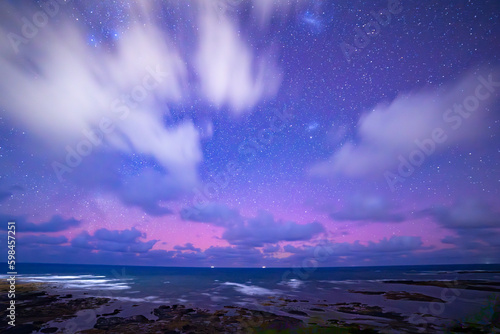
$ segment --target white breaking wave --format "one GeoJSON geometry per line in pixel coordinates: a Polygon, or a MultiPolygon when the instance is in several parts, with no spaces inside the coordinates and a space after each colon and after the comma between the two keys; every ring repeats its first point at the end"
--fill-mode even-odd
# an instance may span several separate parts
{"type": "Polygon", "coordinates": [[[296,279],[291,279],[289,280],[280,282],[278,285],[285,285],[290,287],[293,289],[298,289],[304,282],[300,280],[296,279]]]}
{"type": "Polygon", "coordinates": [[[247,295],[273,295],[278,293],[276,292],[268,289],[253,285],[247,285],[236,283],[230,282],[226,282],[222,285],[234,286],[237,291],[247,295]]]}
{"type": "Polygon", "coordinates": [[[132,280],[131,278],[123,279],[108,279],[104,276],[88,275],[81,275],[77,276],[69,275],[65,276],[61,275],[45,275],[41,276],[19,275],[19,279],[24,282],[43,283],[49,283],[61,285],[64,288],[76,289],[119,290],[131,289],[130,285],[123,281],[128,281],[132,280]]]}

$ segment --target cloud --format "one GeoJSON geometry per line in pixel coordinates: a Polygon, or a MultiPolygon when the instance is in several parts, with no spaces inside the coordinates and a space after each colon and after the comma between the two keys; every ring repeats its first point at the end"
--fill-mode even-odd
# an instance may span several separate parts
{"type": "Polygon", "coordinates": [[[211,246],[203,252],[206,257],[206,263],[213,263],[217,265],[222,265],[226,266],[229,262],[233,266],[255,266],[261,265],[263,261],[263,257],[261,252],[257,249],[253,248],[241,247],[223,247],[211,246]]]}
{"type": "Polygon", "coordinates": [[[183,246],[179,246],[179,245],[174,246],[174,249],[179,251],[183,251],[187,250],[195,252],[201,252],[201,249],[199,248],[194,247],[192,243],[187,243],[183,246]]]}
{"type": "MultiPolygon", "coordinates": [[[[227,106],[236,113],[250,112],[256,104],[276,94],[280,81],[279,69],[273,63],[271,50],[255,52],[236,24],[213,10],[203,10],[207,5],[202,3],[198,6],[183,6],[184,10],[175,9],[175,15],[200,23],[195,29],[184,29],[181,33],[193,40],[193,45],[186,50],[184,44],[181,48],[172,36],[180,31],[170,31],[156,21],[156,11],[165,9],[149,3],[140,3],[124,6],[127,29],[123,29],[115,40],[104,40],[96,48],[88,42],[89,31],[67,14],[71,7],[60,6],[60,12],[30,38],[23,37],[20,18],[33,16],[40,8],[34,5],[21,4],[11,5],[3,3],[0,13],[0,34],[7,39],[0,47],[0,70],[7,79],[0,83],[0,103],[8,121],[13,126],[28,130],[36,139],[38,145],[48,148],[43,164],[60,163],[70,167],[70,171],[58,169],[61,179],[76,183],[89,191],[106,190],[117,196],[125,205],[139,207],[150,215],[159,216],[173,213],[164,203],[175,199],[192,190],[198,182],[198,165],[203,161],[200,130],[188,116],[173,118],[168,107],[199,99],[201,105],[227,106]],[[121,168],[138,156],[152,160],[147,168],[138,168],[132,173],[120,175],[121,168]],[[104,133],[103,124],[109,124],[109,130],[104,133]]],[[[210,133],[211,120],[205,119],[205,132],[210,133]]],[[[0,200],[8,197],[8,192],[1,192],[0,200]]],[[[203,110],[204,117],[211,117],[203,110]]]]}
{"type": "Polygon", "coordinates": [[[327,160],[310,167],[309,174],[313,176],[328,177],[339,175],[357,178],[377,176],[381,177],[384,172],[397,166],[400,162],[399,156],[408,159],[410,154],[418,150],[425,152],[421,149],[421,145],[427,145],[428,155],[445,150],[449,145],[456,144],[472,145],[482,139],[486,138],[484,129],[490,116],[488,107],[494,102],[495,98],[484,85],[484,80],[493,74],[493,81],[497,82],[498,70],[485,74],[466,75],[458,84],[448,86],[446,90],[432,91],[427,89],[400,95],[389,103],[380,103],[370,111],[366,112],[360,117],[357,127],[357,141],[346,143],[327,160]],[[477,108],[470,113],[461,106],[465,116],[461,116],[455,106],[465,104],[474,99],[479,102],[477,108]],[[437,136],[441,142],[433,141],[433,133],[435,129],[441,129],[442,135],[437,136]],[[488,97],[481,99],[474,97],[485,93],[488,97]],[[423,144],[432,140],[434,144],[423,144]],[[478,90],[479,85],[483,87],[478,90]]]}
{"type": "Polygon", "coordinates": [[[241,220],[242,218],[237,210],[231,209],[224,205],[216,203],[208,203],[198,207],[193,207],[185,208],[181,210],[180,215],[183,220],[188,220],[197,222],[201,222],[212,223],[218,226],[228,226],[233,224],[241,220]]]}
{"type": "Polygon", "coordinates": [[[280,245],[269,245],[265,247],[261,250],[265,253],[272,253],[279,252],[281,249],[280,245]]]}
{"type": "MultiPolygon", "coordinates": [[[[48,221],[36,224],[31,222],[28,222],[24,216],[20,216],[4,214],[0,214],[0,220],[5,222],[12,221],[16,223],[16,231],[21,232],[39,232],[43,233],[50,232],[58,232],[67,230],[73,228],[81,226],[81,221],[77,220],[73,218],[65,219],[58,215],[55,215],[48,221]]],[[[7,226],[5,223],[0,229],[7,230],[7,226]]]]}
{"type": "Polygon", "coordinates": [[[251,247],[261,247],[267,244],[272,244],[284,241],[303,241],[312,239],[315,236],[325,231],[323,225],[318,222],[314,222],[305,224],[299,224],[295,222],[291,222],[275,221],[272,215],[266,212],[260,212],[255,218],[251,218],[244,222],[230,226],[223,234],[222,238],[234,245],[239,245],[251,247]]]}
{"type": "MultiPolygon", "coordinates": [[[[187,66],[176,46],[166,31],[153,21],[143,21],[152,8],[132,4],[129,15],[133,18],[128,26],[113,43],[112,47],[103,46],[95,47],[87,43],[88,32],[83,25],[77,24],[61,10],[56,22],[50,22],[34,36],[19,44],[3,43],[0,47],[0,71],[9,80],[0,82],[0,98],[2,107],[17,126],[25,128],[42,140],[51,151],[46,155],[69,167],[72,171],[62,174],[63,180],[89,176],[87,172],[102,168],[100,161],[91,157],[99,152],[131,157],[146,156],[154,160],[164,171],[160,177],[153,177],[149,174],[136,176],[131,182],[133,186],[123,185],[118,191],[123,203],[139,206],[152,215],[169,214],[170,210],[160,207],[157,202],[163,198],[178,195],[178,191],[158,191],[145,199],[147,193],[140,186],[141,182],[156,183],[169,189],[191,189],[198,181],[197,166],[202,160],[199,133],[192,121],[186,119],[168,124],[165,117],[169,114],[168,104],[179,103],[187,92],[187,66]],[[84,171],[83,164],[89,165],[91,160],[96,165],[84,171]],[[103,123],[111,124],[107,131],[103,131],[103,123]],[[68,159],[74,163],[68,165],[68,159]]],[[[0,18],[0,34],[11,39],[14,33],[22,37],[17,17],[32,17],[32,13],[41,9],[36,6],[17,5],[13,7],[3,3],[0,18]]]]}
{"type": "Polygon", "coordinates": [[[103,228],[94,232],[94,237],[99,240],[107,241],[111,241],[121,243],[128,243],[135,242],[136,238],[145,237],[145,234],[141,233],[141,232],[134,228],[127,230],[110,230],[103,228]]]}
{"type": "Polygon", "coordinates": [[[181,209],[181,217],[186,220],[198,222],[212,223],[213,225],[222,227],[226,230],[223,233],[222,238],[231,243],[229,244],[250,247],[261,247],[267,244],[277,243],[283,241],[301,241],[308,240],[325,231],[323,225],[318,222],[314,222],[306,224],[299,224],[295,222],[291,222],[275,221],[272,215],[267,212],[260,212],[255,218],[248,218],[242,217],[236,210],[231,209],[224,205],[215,203],[210,203],[198,208],[193,207],[181,209]]]}
{"type": "Polygon", "coordinates": [[[200,81],[201,89],[211,102],[218,106],[229,105],[237,114],[249,110],[264,98],[274,96],[277,92],[280,82],[280,75],[275,66],[271,65],[267,55],[258,57],[252,53],[251,49],[244,43],[236,26],[224,16],[220,15],[215,7],[200,11],[200,28],[199,45],[195,60],[196,67],[200,81]]]}
{"type": "Polygon", "coordinates": [[[94,235],[90,235],[87,231],[84,231],[71,240],[71,246],[78,248],[89,249],[101,251],[138,253],[145,253],[151,250],[158,240],[151,240],[144,242],[137,240],[140,238],[145,238],[146,234],[142,233],[134,228],[123,230],[110,230],[102,228],[94,232],[94,235]]]}
{"type": "Polygon", "coordinates": [[[423,217],[430,216],[442,227],[448,229],[454,233],[445,237],[441,241],[443,244],[454,245],[456,250],[479,252],[486,248],[491,251],[496,251],[500,252],[500,244],[498,240],[500,239],[500,213],[491,205],[479,199],[466,199],[457,202],[447,207],[443,206],[436,206],[422,211],[417,214],[423,217]]]}
{"type": "Polygon", "coordinates": [[[154,167],[154,162],[143,156],[136,156],[135,160],[113,153],[97,152],[85,160],[80,167],[85,173],[74,173],[68,174],[68,180],[80,187],[93,191],[105,191],[113,194],[127,207],[139,207],[146,213],[153,216],[160,216],[171,214],[172,210],[165,206],[165,202],[175,200],[192,189],[181,179],[171,177],[166,171],[154,167]],[[132,166],[137,164],[141,166],[139,171],[132,170],[132,166]]]}
{"type": "MultiPolygon", "coordinates": [[[[424,249],[422,245],[421,237],[411,236],[392,236],[390,239],[384,238],[377,242],[369,241],[365,246],[358,241],[351,243],[335,243],[327,242],[322,244],[321,247],[328,248],[328,252],[333,256],[348,256],[359,257],[360,255],[365,256],[376,256],[380,253],[395,253],[408,252],[420,249],[424,249]]],[[[284,251],[296,254],[302,254],[305,252],[309,252],[318,246],[295,247],[291,245],[284,246],[284,251]]]]}
{"type": "Polygon", "coordinates": [[[94,246],[90,244],[90,240],[91,238],[90,234],[86,231],[82,231],[82,232],[71,240],[71,245],[76,248],[92,249],[96,248],[94,246]]]}
{"type": "Polygon", "coordinates": [[[64,236],[50,236],[43,234],[39,235],[23,235],[18,238],[18,240],[22,245],[27,244],[40,244],[57,245],[64,244],[68,242],[68,239],[64,236]]]}
{"type": "Polygon", "coordinates": [[[253,0],[253,13],[258,19],[261,25],[266,26],[274,19],[282,20],[288,16],[288,14],[293,14],[294,9],[297,10],[302,6],[308,2],[304,0],[271,0],[273,1],[265,0],[253,0]]]}
{"type": "Polygon", "coordinates": [[[403,214],[393,213],[389,203],[383,198],[375,196],[361,197],[363,196],[356,196],[346,203],[341,210],[331,213],[330,216],[333,220],[340,221],[356,221],[379,222],[402,222],[405,218],[403,214]]]}
{"type": "Polygon", "coordinates": [[[429,215],[435,218],[438,223],[443,227],[455,230],[460,229],[468,229],[500,228],[500,212],[495,211],[492,207],[486,203],[476,199],[465,200],[460,201],[449,207],[438,206],[422,211],[421,214],[425,215],[429,215]]]}
{"type": "Polygon", "coordinates": [[[422,249],[423,241],[422,243],[421,237],[409,236],[394,236],[389,239],[385,238],[381,240],[377,243],[370,241],[366,247],[366,250],[377,252],[392,252],[390,253],[399,252],[404,252],[422,249]]]}
{"type": "MultiPolygon", "coordinates": [[[[178,245],[172,250],[151,249],[156,240],[144,242],[134,239],[135,235],[142,234],[132,230],[108,231],[102,241],[85,231],[71,240],[70,245],[64,245],[64,237],[30,236],[29,242],[23,243],[24,252],[19,254],[20,261],[33,262],[85,264],[150,265],[204,267],[213,266],[253,267],[265,265],[271,267],[294,267],[292,275],[297,275],[303,279],[304,273],[309,273],[310,268],[335,266],[386,265],[388,255],[391,259],[391,264],[397,265],[455,263],[474,263],[478,261],[499,262],[500,246],[498,242],[498,234],[493,235],[489,244],[479,243],[480,247],[469,248],[460,246],[449,249],[438,249],[424,246],[420,237],[410,236],[394,236],[363,244],[358,241],[337,243],[330,240],[324,240],[307,245],[285,244],[283,248],[284,252],[275,257],[274,251],[279,251],[279,245],[268,245],[262,251],[255,247],[239,246],[211,246],[203,251],[189,243],[183,246],[178,245]]],[[[0,248],[7,250],[6,238],[0,238],[0,248]]]]}
{"type": "Polygon", "coordinates": [[[420,237],[412,236],[392,236],[390,239],[384,238],[375,243],[371,241],[366,244],[362,244],[358,241],[350,243],[345,242],[341,243],[337,243],[326,240],[320,242],[315,245],[296,246],[288,245],[284,246],[284,251],[293,255],[281,259],[282,264],[293,265],[299,263],[309,268],[319,266],[325,267],[336,266],[386,265],[388,255],[391,259],[391,264],[396,265],[402,265],[419,263],[419,253],[416,251],[431,251],[432,247],[424,247],[420,237]]]}

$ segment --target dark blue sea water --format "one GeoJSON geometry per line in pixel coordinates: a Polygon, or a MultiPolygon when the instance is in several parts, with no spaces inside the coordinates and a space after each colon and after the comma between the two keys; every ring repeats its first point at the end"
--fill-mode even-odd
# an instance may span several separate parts
{"type": "MultiPolygon", "coordinates": [[[[214,308],[218,308],[227,305],[241,305],[258,304],[268,298],[292,298],[314,302],[349,302],[353,301],[379,303],[383,302],[382,297],[350,293],[349,290],[388,291],[409,291],[420,292],[439,297],[442,288],[383,283],[388,280],[487,280],[500,281],[500,265],[387,266],[383,267],[307,268],[181,268],[93,265],[31,264],[18,264],[19,280],[50,283],[52,287],[64,290],[77,295],[82,294],[90,296],[108,296],[126,301],[170,304],[177,303],[214,308]]],[[[492,293],[463,290],[458,297],[464,302],[484,302],[492,293]]],[[[394,306],[404,306],[405,302],[393,302],[394,306]]]]}
{"type": "Polygon", "coordinates": [[[500,265],[389,266],[385,267],[303,268],[179,268],[95,265],[28,264],[24,263],[17,266],[20,281],[46,283],[45,289],[53,294],[64,295],[71,294],[70,298],[93,297],[112,297],[109,303],[96,310],[83,310],[76,320],[54,321],[49,325],[61,328],[74,328],[76,323],[80,329],[90,329],[95,325],[97,314],[116,314],[117,310],[122,317],[141,314],[152,320],[156,319],[153,310],[160,305],[181,304],[185,306],[214,310],[236,306],[259,310],[277,314],[298,317],[304,321],[323,322],[331,320],[372,325],[389,333],[398,333],[389,328],[397,328],[401,322],[417,326],[425,332],[439,332],[451,324],[462,323],[488,324],[500,305],[500,265]],[[440,302],[425,300],[387,298],[386,292],[400,294],[405,292],[416,293],[444,300],[440,302]],[[377,317],[341,311],[345,305],[356,308],[381,308],[382,312],[377,317]],[[442,281],[450,287],[411,285],[410,281],[442,281]],[[458,286],[458,282],[467,280],[481,281],[480,290],[473,286],[458,286]],[[385,314],[396,314],[398,318],[386,318],[385,314]]]}

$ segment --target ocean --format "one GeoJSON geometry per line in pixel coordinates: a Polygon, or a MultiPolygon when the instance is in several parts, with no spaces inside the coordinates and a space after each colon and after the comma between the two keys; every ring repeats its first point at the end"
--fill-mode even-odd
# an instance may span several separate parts
{"type": "MultiPolygon", "coordinates": [[[[493,315],[500,299],[500,265],[388,266],[384,267],[302,268],[182,268],[94,265],[36,264],[18,264],[18,281],[46,283],[59,294],[70,294],[74,297],[107,297],[127,303],[140,305],[143,312],[149,313],[155,306],[180,304],[214,311],[231,305],[270,312],[276,314],[289,314],[291,309],[304,311],[307,315],[336,317],[344,319],[359,319],[357,314],[330,312],[332,305],[376,305],[389,314],[399,314],[412,324],[425,319],[435,324],[450,323],[475,318],[477,322],[486,321],[493,315]],[[438,303],[427,300],[416,300],[415,296],[408,298],[403,293],[418,294],[442,300],[438,303]],[[415,284],[415,282],[434,282],[430,285],[415,284]],[[427,318],[420,318],[419,314],[427,314],[427,318]]],[[[369,319],[373,324],[378,319],[369,319]]]]}
{"type": "MultiPolygon", "coordinates": [[[[391,280],[493,280],[500,281],[500,265],[452,265],[365,267],[311,268],[188,268],[93,265],[43,264],[26,264],[18,264],[19,279],[23,281],[51,283],[52,286],[64,289],[73,293],[86,293],[90,295],[108,295],[118,298],[128,298],[140,301],[150,301],[160,303],[194,303],[208,307],[216,307],[221,304],[247,304],[252,298],[264,296],[285,296],[300,299],[319,299],[334,302],[345,299],[352,300],[352,294],[345,298],[345,291],[355,289],[388,289],[384,281],[391,280]]],[[[421,290],[426,288],[417,287],[421,290]]]]}

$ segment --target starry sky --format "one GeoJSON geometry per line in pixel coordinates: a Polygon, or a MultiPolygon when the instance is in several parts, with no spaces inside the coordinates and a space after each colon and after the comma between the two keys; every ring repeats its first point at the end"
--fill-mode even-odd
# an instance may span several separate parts
{"type": "Polygon", "coordinates": [[[6,249],[7,221],[16,221],[18,262],[246,267],[353,266],[419,264],[500,263],[500,3],[494,0],[421,2],[417,1],[222,0],[108,1],[2,1],[0,13],[0,228],[2,249],[6,249]]]}

